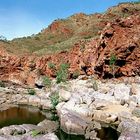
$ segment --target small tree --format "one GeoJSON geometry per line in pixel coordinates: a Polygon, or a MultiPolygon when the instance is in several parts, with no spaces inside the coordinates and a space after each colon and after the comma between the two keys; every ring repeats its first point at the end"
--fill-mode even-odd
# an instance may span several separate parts
{"type": "Polygon", "coordinates": [[[65,63],[63,63],[62,65],[61,63],[59,70],[57,71],[56,82],[57,83],[66,82],[68,78],[68,71],[69,65],[65,63]]]}
{"type": "Polygon", "coordinates": [[[52,83],[51,79],[49,77],[45,76],[43,79],[43,82],[46,87],[49,88],[51,87],[52,83]]]}
{"type": "Polygon", "coordinates": [[[111,54],[109,63],[112,73],[113,77],[115,78],[115,65],[117,58],[114,54],[111,54]]]}
{"type": "Polygon", "coordinates": [[[28,94],[31,95],[35,95],[36,93],[34,89],[28,89],[28,94]]]}
{"type": "Polygon", "coordinates": [[[51,109],[55,110],[57,105],[58,105],[59,101],[59,93],[57,92],[53,92],[55,93],[52,93],[51,97],[50,95],[51,103],[53,108],[51,109]]]}
{"type": "Polygon", "coordinates": [[[55,64],[51,62],[48,63],[49,68],[55,70],[56,68],[55,64]]]}

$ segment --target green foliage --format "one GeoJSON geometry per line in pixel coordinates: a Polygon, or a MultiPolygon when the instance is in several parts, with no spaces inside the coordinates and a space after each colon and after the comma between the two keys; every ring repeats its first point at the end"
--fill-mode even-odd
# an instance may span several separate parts
{"type": "Polygon", "coordinates": [[[36,93],[34,89],[28,89],[28,94],[31,95],[35,95],[36,93]]]}
{"type": "Polygon", "coordinates": [[[93,37],[91,36],[90,34],[89,36],[85,36],[84,39],[89,39],[93,37]]]}
{"type": "Polygon", "coordinates": [[[0,83],[0,87],[5,87],[5,85],[1,80],[0,83]]]}
{"type": "Polygon", "coordinates": [[[111,67],[112,66],[115,65],[116,59],[117,59],[115,55],[113,54],[111,54],[109,63],[111,67]]]}
{"type": "Polygon", "coordinates": [[[31,132],[32,137],[33,136],[34,137],[38,135],[39,133],[40,135],[40,131],[34,130],[31,132]]]}
{"type": "Polygon", "coordinates": [[[51,79],[49,77],[45,76],[43,79],[43,82],[46,87],[49,88],[51,87],[52,83],[51,79]]]}
{"type": "Polygon", "coordinates": [[[111,54],[109,63],[112,73],[113,77],[115,77],[115,65],[117,58],[114,54],[111,54]]]}
{"type": "Polygon", "coordinates": [[[60,66],[59,70],[57,71],[56,82],[57,83],[66,82],[68,78],[68,72],[69,64],[65,63],[62,63],[60,66]]]}
{"type": "Polygon", "coordinates": [[[52,113],[51,119],[52,121],[56,121],[60,119],[59,118],[57,114],[58,113],[52,113]]]}
{"type": "Polygon", "coordinates": [[[54,107],[52,108],[53,110],[57,108],[56,107],[59,102],[59,94],[60,93],[57,92],[53,93],[51,97],[50,96],[52,106],[54,107]]]}
{"type": "Polygon", "coordinates": [[[54,63],[50,62],[49,61],[48,65],[50,69],[56,69],[56,67],[54,63]]]}

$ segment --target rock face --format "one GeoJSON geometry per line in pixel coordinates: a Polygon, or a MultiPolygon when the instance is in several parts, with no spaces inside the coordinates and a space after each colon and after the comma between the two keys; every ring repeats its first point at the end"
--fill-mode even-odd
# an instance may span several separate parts
{"type": "MultiPolygon", "coordinates": [[[[60,118],[60,121],[61,127],[66,133],[80,135],[84,135],[88,139],[97,139],[97,134],[96,130],[100,130],[102,126],[103,127],[107,127],[111,126],[115,129],[118,125],[118,131],[121,133],[120,140],[128,136],[126,133],[128,133],[131,135],[127,137],[137,137],[139,134],[139,125],[140,121],[139,116],[140,118],[139,110],[137,102],[137,100],[132,100],[133,96],[134,96],[131,92],[131,88],[133,87],[134,83],[128,84],[121,83],[115,82],[115,83],[110,81],[105,83],[97,82],[98,86],[98,90],[97,91],[89,84],[93,83],[89,80],[75,80],[77,81],[72,81],[71,87],[69,90],[72,94],[70,98],[67,102],[61,102],[61,103],[57,105],[57,111],[60,118]],[[132,132],[136,133],[136,136],[134,133],[134,135],[128,132],[132,132]],[[123,94],[124,92],[124,96],[122,96],[123,94]]],[[[135,98],[137,99],[140,97],[136,96],[135,98]]],[[[135,85],[140,85],[137,83],[135,83],[135,85]]]]}
{"type": "Polygon", "coordinates": [[[140,73],[140,44],[139,33],[140,21],[140,17],[139,15],[135,15],[124,19],[116,20],[116,22],[112,23],[108,23],[108,24],[103,31],[101,35],[100,45],[99,45],[98,49],[98,53],[97,62],[95,67],[95,71],[101,75],[105,78],[109,77],[113,72],[114,71],[114,75],[117,77],[124,76],[130,76],[139,75],[140,73]],[[112,71],[111,73],[111,69],[109,65],[109,62],[111,58],[111,54],[115,55],[116,57],[114,70],[112,71]]]}
{"type": "Polygon", "coordinates": [[[140,138],[140,123],[138,122],[137,122],[130,120],[126,120],[122,122],[121,122],[118,127],[118,131],[121,132],[121,137],[120,135],[119,140],[139,140],[140,138]]]}
{"type": "MultiPolygon", "coordinates": [[[[4,44],[0,43],[0,80],[5,80],[14,82],[20,84],[28,84],[34,86],[38,78],[42,75],[47,75],[51,77],[56,77],[56,72],[59,67],[61,63],[70,63],[69,74],[69,78],[73,77],[73,76],[77,71],[79,75],[80,74],[85,74],[89,75],[96,74],[102,78],[111,78],[114,76],[116,77],[140,75],[140,41],[139,36],[140,32],[139,27],[140,29],[140,17],[139,10],[137,10],[133,7],[140,7],[139,3],[136,5],[130,4],[123,4],[117,7],[124,14],[126,14],[126,10],[129,16],[121,18],[113,12],[113,8],[108,10],[108,14],[102,15],[97,15],[95,16],[102,19],[96,27],[101,27],[102,30],[99,32],[100,38],[96,39],[92,38],[88,40],[84,39],[76,43],[70,51],[63,51],[59,53],[52,55],[42,56],[38,57],[34,54],[30,56],[26,55],[22,56],[17,56],[11,53],[8,53],[4,44]],[[55,68],[50,68],[49,65],[50,62],[55,64],[55,68]],[[109,18],[107,17],[115,19],[113,21],[105,20],[109,18]],[[113,62],[110,61],[114,58],[113,62]]],[[[65,34],[69,33],[70,31],[64,28],[66,27],[59,25],[57,21],[51,25],[47,31],[52,32],[57,32],[56,28],[60,27],[61,32],[65,34]]],[[[71,17],[74,21],[78,19],[83,21],[88,27],[88,22],[90,22],[90,15],[86,20],[86,15],[82,14],[78,14],[71,17]]],[[[40,82],[36,84],[40,87],[40,82]]],[[[43,31],[45,35],[46,31],[43,31]]]]}
{"type": "Polygon", "coordinates": [[[125,132],[127,133],[122,133],[118,140],[139,140],[140,139],[140,135],[139,134],[130,132],[125,132]]]}
{"type": "Polygon", "coordinates": [[[33,137],[29,135],[28,137],[28,135],[20,136],[0,136],[0,140],[12,140],[10,139],[15,140],[59,140],[55,134],[53,133],[48,133],[50,134],[43,135],[39,135],[35,137],[33,137]]]}

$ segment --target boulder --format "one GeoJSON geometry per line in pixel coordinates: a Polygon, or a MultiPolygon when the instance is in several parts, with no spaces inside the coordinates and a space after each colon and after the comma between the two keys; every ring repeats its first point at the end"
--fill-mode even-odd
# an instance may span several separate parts
{"type": "Polygon", "coordinates": [[[115,99],[121,101],[121,100],[128,101],[129,100],[130,92],[130,87],[129,86],[122,83],[120,84],[116,84],[114,90],[114,95],[115,99]]]}
{"type": "Polygon", "coordinates": [[[140,134],[138,134],[133,132],[125,131],[127,132],[123,132],[120,136],[118,140],[140,140],[140,134]]]}

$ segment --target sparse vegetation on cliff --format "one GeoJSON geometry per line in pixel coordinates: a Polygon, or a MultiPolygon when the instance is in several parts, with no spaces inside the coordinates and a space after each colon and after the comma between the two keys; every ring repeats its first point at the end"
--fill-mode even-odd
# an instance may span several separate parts
{"type": "Polygon", "coordinates": [[[51,97],[50,95],[51,103],[53,107],[52,109],[55,110],[57,105],[59,102],[59,93],[57,92],[53,92],[55,93],[52,93],[51,97]]]}
{"type": "MultiPolygon", "coordinates": [[[[0,47],[5,49],[0,53],[1,61],[1,77],[5,80],[12,75],[17,75],[17,79],[13,76],[11,81],[14,80],[19,80],[24,81],[28,84],[32,79],[32,81],[37,77],[46,75],[52,78],[56,78],[56,83],[66,82],[68,78],[74,79],[78,77],[79,74],[83,74],[90,75],[97,74],[101,78],[108,78],[126,76],[132,76],[139,75],[139,66],[140,66],[138,54],[140,48],[139,45],[139,26],[140,4],[127,3],[123,3],[116,6],[112,7],[108,9],[106,13],[101,14],[97,14],[88,15],[81,13],[73,15],[68,18],[64,20],[57,20],[53,22],[50,26],[42,31],[38,34],[30,37],[24,38],[20,38],[10,41],[10,46],[8,43],[0,42],[0,47]],[[115,64],[114,57],[110,56],[112,49],[115,54],[117,58],[116,67],[115,64]],[[70,67],[69,69],[65,64],[61,65],[62,61],[64,63],[69,63],[70,67]],[[26,75],[27,73],[29,74],[27,79],[24,79],[21,75],[26,75]],[[36,63],[31,64],[31,60],[36,63]],[[30,51],[34,54],[29,55],[30,51]],[[42,55],[37,57],[36,54],[42,55]],[[23,55],[19,56],[20,52],[23,55]]],[[[49,86],[50,84],[49,79],[46,79],[46,85],[49,86]]]]}
{"type": "Polygon", "coordinates": [[[56,67],[54,63],[50,62],[48,64],[49,68],[54,70],[55,68],[56,70],[56,67]]]}
{"type": "Polygon", "coordinates": [[[51,79],[47,76],[46,76],[44,77],[43,78],[43,82],[46,87],[49,88],[51,87],[52,83],[51,79]]]}
{"type": "Polygon", "coordinates": [[[28,89],[28,94],[31,95],[35,95],[36,93],[34,89],[28,89]]]}
{"type": "Polygon", "coordinates": [[[112,74],[115,79],[115,65],[117,58],[115,54],[111,54],[109,63],[112,73],[112,74]]]}
{"type": "Polygon", "coordinates": [[[56,83],[66,82],[68,79],[68,71],[69,65],[70,64],[62,63],[59,68],[57,72],[56,83]]]}

